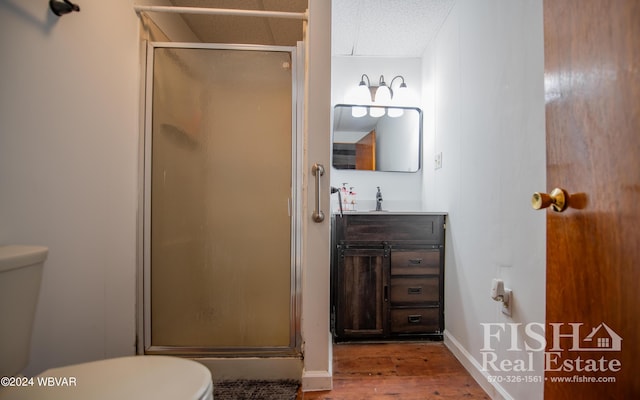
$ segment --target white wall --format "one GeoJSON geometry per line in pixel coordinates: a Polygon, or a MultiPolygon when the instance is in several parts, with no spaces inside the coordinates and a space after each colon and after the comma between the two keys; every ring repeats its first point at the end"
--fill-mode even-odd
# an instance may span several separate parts
{"type": "Polygon", "coordinates": [[[44,245],[49,247],[50,253],[45,265],[33,336],[31,361],[25,373],[32,374],[57,365],[135,353],[135,283],[139,75],[138,20],[129,1],[81,3],[81,12],[59,17],[50,12],[46,1],[33,2],[5,1],[0,4],[0,68],[2,72],[0,98],[0,242],[44,245]]]}
{"type": "MultiPolygon", "coordinates": [[[[433,160],[438,152],[442,152],[442,169],[425,168],[423,197],[427,208],[448,211],[445,281],[445,309],[446,343],[493,396],[521,399],[542,399],[543,383],[504,383],[491,388],[478,369],[482,364],[483,330],[481,323],[545,323],[545,214],[532,211],[529,200],[532,193],[546,188],[543,68],[542,0],[459,0],[424,57],[425,128],[427,132],[425,143],[426,161],[433,160]],[[502,315],[499,304],[490,299],[489,292],[492,278],[501,278],[514,294],[512,318],[502,315]]],[[[527,359],[525,351],[508,351],[509,340],[492,341],[499,359],[527,359]]],[[[533,354],[535,372],[515,375],[543,375],[542,352],[533,354]]],[[[509,375],[509,373],[488,372],[493,375],[509,375]]]]}
{"type": "MultiPolygon", "coordinates": [[[[380,186],[383,194],[384,202],[384,208],[393,211],[419,211],[423,209],[422,200],[422,170],[415,173],[409,173],[339,170],[331,168],[331,186],[339,187],[345,182],[352,186],[357,194],[358,210],[365,210],[375,209],[376,186],[380,186]]],[[[348,57],[336,56],[332,58],[331,106],[343,103],[348,90],[358,85],[362,74],[367,74],[372,84],[377,85],[380,75],[384,75],[386,81],[389,85],[391,78],[402,74],[408,87],[413,90],[417,98],[421,98],[422,82],[422,62],[420,58],[357,57],[348,57]]],[[[337,209],[337,196],[333,196],[332,201],[333,210],[337,209]]]]}
{"type": "MultiPolygon", "coordinates": [[[[314,177],[310,174],[313,163],[320,163],[326,167],[326,173],[321,182],[322,204],[327,204],[329,180],[330,119],[331,111],[330,103],[331,61],[331,2],[323,0],[310,0],[306,43],[305,112],[305,133],[303,193],[303,205],[302,312],[301,323],[304,357],[302,387],[304,391],[319,390],[329,390],[332,386],[332,339],[329,326],[330,292],[330,219],[328,214],[322,223],[315,223],[311,218],[315,205],[314,177]]],[[[327,209],[322,205],[325,214],[327,209]]]]}

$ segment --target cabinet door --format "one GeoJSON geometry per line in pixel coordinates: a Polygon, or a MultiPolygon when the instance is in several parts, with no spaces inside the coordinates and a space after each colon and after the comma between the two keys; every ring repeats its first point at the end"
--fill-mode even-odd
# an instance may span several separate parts
{"type": "Polygon", "coordinates": [[[337,272],[338,277],[337,284],[336,335],[340,337],[381,337],[387,333],[388,297],[388,282],[389,260],[388,253],[381,249],[340,249],[337,272]]]}

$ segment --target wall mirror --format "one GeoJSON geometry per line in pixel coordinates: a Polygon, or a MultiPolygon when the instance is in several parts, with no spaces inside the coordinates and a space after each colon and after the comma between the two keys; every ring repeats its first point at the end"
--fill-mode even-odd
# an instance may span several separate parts
{"type": "Polygon", "coordinates": [[[416,172],[420,169],[422,125],[422,113],[419,108],[403,107],[377,107],[339,104],[334,107],[334,117],[332,143],[333,149],[332,166],[337,169],[346,169],[397,172],[416,172]],[[382,113],[379,117],[370,116],[382,113]]]}

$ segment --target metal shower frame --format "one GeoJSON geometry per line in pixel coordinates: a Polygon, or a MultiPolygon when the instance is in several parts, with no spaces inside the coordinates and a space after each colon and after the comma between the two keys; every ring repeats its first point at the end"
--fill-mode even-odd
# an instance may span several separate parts
{"type": "MultiPolygon", "coordinates": [[[[302,350],[301,325],[301,308],[302,212],[302,192],[303,117],[304,45],[301,41],[295,46],[243,45],[234,44],[147,42],[147,62],[145,86],[150,88],[148,69],[153,62],[153,49],[157,47],[192,48],[220,50],[282,51],[291,53],[292,69],[293,98],[292,109],[292,141],[292,182],[295,188],[292,192],[292,226],[291,311],[290,344],[283,347],[211,349],[199,347],[190,347],[178,349],[158,347],[146,348],[151,342],[148,310],[145,304],[149,304],[150,296],[149,289],[144,283],[149,274],[150,244],[148,236],[149,204],[150,187],[148,185],[148,163],[147,154],[150,154],[150,110],[145,111],[142,145],[143,162],[141,174],[143,184],[141,200],[142,212],[140,216],[139,241],[139,272],[138,291],[137,354],[143,354],[151,349],[151,353],[169,353],[205,357],[217,356],[238,357],[300,356],[302,350]]],[[[134,5],[135,12],[139,15],[143,12],[151,12],[214,15],[227,15],[293,19],[301,19],[304,25],[308,19],[308,10],[302,13],[270,11],[208,8],[134,5]]],[[[146,91],[145,100],[145,109],[148,104],[150,91],[146,91]]]]}

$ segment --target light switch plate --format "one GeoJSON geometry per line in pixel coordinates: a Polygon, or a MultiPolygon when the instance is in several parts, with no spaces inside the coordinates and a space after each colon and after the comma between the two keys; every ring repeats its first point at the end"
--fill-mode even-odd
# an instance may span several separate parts
{"type": "Polygon", "coordinates": [[[435,168],[436,170],[442,168],[442,152],[438,152],[436,155],[435,160],[435,168]]]}

